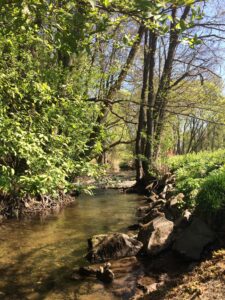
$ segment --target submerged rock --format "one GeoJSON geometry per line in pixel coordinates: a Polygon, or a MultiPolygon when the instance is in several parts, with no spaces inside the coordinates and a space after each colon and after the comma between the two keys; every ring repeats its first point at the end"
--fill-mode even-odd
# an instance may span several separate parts
{"type": "Polygon", "coordinates": [[[114,274],[110,268],[111,264],[109,263],[107,263],[103,266],[105,267],[100,267],[98,271],[96,273],[96,278],[105,283],[111,283],[114,279],[114,274]]]}
{"type": "Polygon", "coordinates": [[[88,240],[89,247],[89,251],[86,257],[90,262],[99,262],[106,261],[110,259],[116,259],[125,257],[134,256],[139,252],[142,247],[142,243],[134,238],[122,233],[114,233],[112,234],[108,234],[96,235],[88,240]]]}
{"type": "Polygon", "coordinates": [[[174,226],[173,222],[170,221],[165,218],[165,216],[159,216],[152,221],[142,226],[141,230],[139,231],[138,238],[143,244],[144,245],[144,249],[148,255],[155,255],[159,253],[168,247],[171,241],[171,235],[173,231],[174,226]]]}
{"type": "Polygon", "coordinates": [[[71,279],[79,281],[84,279],[84,277],[91,277],[96,276],[97,269],[93,268],[88,266],[89,267],[79,267],[78,269],[74,269],[72,275],[71,274],[71,279]]]}
{"type": "Polygon", "coordinates": [[[84,277],[95,277],[99,280],[105,283],[111,283],[114,279],[114,274],[112,270],[110,269],[111,265],[110,263],[107,263],[103,266],[101,266],[97,269],[89,266],[87,267],[80,267],[79,269],[75,269],[71,277],[71,279],[75,280],[79,280],[77,281],[84,279],[84,277]]]}
{"type": "Polygon", "coordinates": [[[201,256],[201,254],[205,246],[210,243],[214,241],[215,237],[215,236],[211,229],[201,220],[197,218],[194,218],[191,223],[181,234],[176,240],[173,246],[173,249],[177,252],[185,256],[186,258],[194,260],[199,260],[201,256]]]}

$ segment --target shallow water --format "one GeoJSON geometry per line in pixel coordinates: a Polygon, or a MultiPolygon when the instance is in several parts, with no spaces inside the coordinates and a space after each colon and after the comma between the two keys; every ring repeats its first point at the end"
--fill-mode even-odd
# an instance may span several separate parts
{"type": "Polygon", "coordinates": [[[86,254],[87,238],[95,234],[119,231],[126,231],[126,227],[135,222],[135,209],[138,205],[137,196],[131,195],[121,194],[115,191],[103,191],[94,196],[81,196],[73,206],[65,208],[57,215],[46,218],[29,221],[9,221],[0,227],[0,299],[20,300],[29,299],[52,299],[56,300],[67,299],[97,300],[118,299],[114,297],[109,288],[96,281],[75,282],[70,279],[72,269],[87,263],[83,256],[86,254]]]}

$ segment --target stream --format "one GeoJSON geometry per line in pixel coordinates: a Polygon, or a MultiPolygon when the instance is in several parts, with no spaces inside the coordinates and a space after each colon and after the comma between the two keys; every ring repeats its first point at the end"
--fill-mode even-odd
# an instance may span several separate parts
{"type": "Polygon", "coordinates": [[[94,196],[82,195],[73,205],[62,210],[59,214],[46,217],[41,217],[31,220],[9,220],[0,226],[0,299],[9,300],[39,300],[44,299],[59,300],[64,299],[95,300],[120,299],[111,293],[110,289],[106,287],[98,281],[74,281],[70,279],[72,269],[87,264],[85,257],[87,246],[87,239],[93,235],[96,234],[120,231],[121,232],[125,231],[128,225],[135,223],[135,210],[138,206],[137,195],[122,194],[117,191],[108,190],[99,192],[94,196]]]}

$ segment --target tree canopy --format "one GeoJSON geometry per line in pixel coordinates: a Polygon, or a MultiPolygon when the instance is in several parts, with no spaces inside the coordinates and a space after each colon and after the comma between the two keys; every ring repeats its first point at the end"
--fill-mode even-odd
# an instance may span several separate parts
{"type": "Polygon", "coordinates": [[[223,82],[218,71],[223,59],[223,44],[225,27],[221,10],[221,0],[214,5],[212,1],[182,0],[165,1],[135,0],[130,1],[106,0],[79,0],[73,1],[43,0],[21,1],[1,1],[0,8],[0,151],[0,192],[3,197],[35,197],[48,194],[54,196],[75,188],[74,183],[78,175],[98,175],[104,157],[117,149],[118,156],[131,158],[136,161],[137,180],[148,179],[158,160],[171,152],[180,154],[224,147],[224,117],[220,108],[224,106],[223,82]]]}

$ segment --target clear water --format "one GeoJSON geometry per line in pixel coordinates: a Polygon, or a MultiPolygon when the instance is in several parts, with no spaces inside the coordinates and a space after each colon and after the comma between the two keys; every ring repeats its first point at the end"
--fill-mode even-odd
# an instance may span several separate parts
{"type": "Polygon", "coordinates": [[[127,226],[135,222],[135,209],[138,205],[137,196],[123,194],[113,191],[105,191],[94,196],[81,196],[73,206],[65,208],[57,215],[30,221],[9,221],[0,226],[0,299],[18,300],[31,299],[52,299],[56,300],[67,299],[95,299],[97,300],[116,299],[110,291],[100,283],[91,281],[77,282],[70,279],[72,269],[87,263],[83,256],[86,254],[87,238],[95,234],[105,233],[119,231],[125,231],[127,226]]]}

